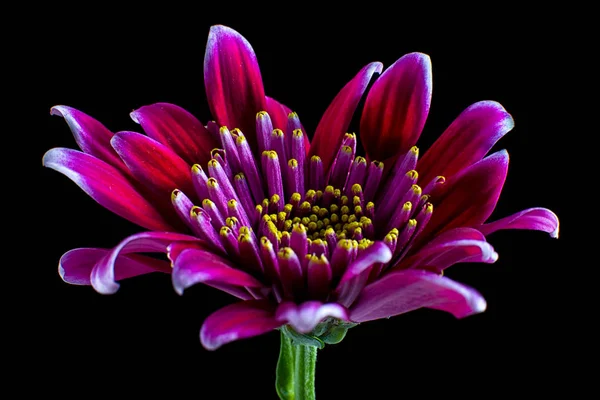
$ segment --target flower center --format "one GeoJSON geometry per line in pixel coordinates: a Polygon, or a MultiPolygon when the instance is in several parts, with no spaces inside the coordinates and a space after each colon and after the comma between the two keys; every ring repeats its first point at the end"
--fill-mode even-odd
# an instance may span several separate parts
{"type": "Polygon", "coordinates": [[[262,204],[255,206],[268,228],[280,240],[295,229],[305,231],[308,238],[314,240],[338,241],[344,239],[352,239],[366,245],[374,238],[374,228],[372,220],[374,208],[374,202],[369,202],[365,204],[361,185],[355,183],[348,193],[351,197],[342,194],[341,190],[330,185],[326,187],[324,191],[311,189],[307,191],[303,201],[300,193],[293,193],[288,203],[283,207],[283,211],[277,212],[281,200],[278,195],[274,195],[269,199],[264,199],[262,204]]]}

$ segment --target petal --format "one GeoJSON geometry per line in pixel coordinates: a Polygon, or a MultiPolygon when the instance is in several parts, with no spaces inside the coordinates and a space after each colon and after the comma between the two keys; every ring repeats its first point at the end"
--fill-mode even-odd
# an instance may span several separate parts
{"type": "Polygon", "coordinates": [[[430,221],[425,229],[417,240],[421,242],[430,238],[432,234],[458,227],[465,227],[478,226],[487,220],[495,208],[506,178],[509,158],[506,151],[502,150],[487,157],[468,168],[455,177],[452,182],[446,181],[447,189],[442,197],[437,200],[434,196],[432,201],[436,206],[430,221]]]}
{"type": "Polygon", "coordinates": [[[177,293],[181,295],[185,289],[198,283],[217,284],[221,284],[242,287],[247,287],[260,288],[265,286],[262,283],[247,273],[234,267],[230,262],[207,250],[192,249],[182,251],[175,261],[172,275],[173,285],[177,293]]]}
{"type": "Polygon", "coordinates": [[[474,262],[493,263],[498,259],[498,255],[490,244],[485,241],[485,237],[478,230],[471,228],[456,228],[443,233],[427,244],[413,255],[405,259],[398,265],[394,268],[400,269],[417,268],[432,270],[439,272],[454,264],[462,262],[474,262]]]}
{"type": "Polygon", "coordinates": [[[353,79],[346,84],[333,100],[323,115],[316,129],[311,145],[310,156],[317,155],[321,157],[324,165],[324,172],[328,171],[339,149],[344,136],[347,131],[358,104],[374,74],[380,74],[384,66],[379,62],[374,62],[363,67],[353,79]]]}
{"type": "Polygon", "coordinates": [[[95,157],[115,167],[122,172],[129,176],[129,172],[123,162],[111,146],[110,143],[113,133],[97,120],[74,108],[60,105],[51,108],[51,115],[55,115],[62,116],[69,126],[78,145],[82,151],[95,157]]]}
{"type": "Polygon", "coordinates": [[[407,152],[418,140],[428,115],[431,100],[432,88],[431,62],[429,56],[421,53],[412,53],[404,56],[399,59],[385,71],[373,85],[367,96],[360,124],[360,134],[364,148],[370,159],[385,160],[393,156],[407,152]]]}
{"type": "Polygon", "coordinates": [[[477,227],[484,235],[488,235],[496,231],[506,229],[523,229],[543,231],[549,233],[551,237],[558,238],[559,232],[559,221],[557,215],[550,210],[543,208],[530,208],[493,222],[487,223],[477,227]]]}
{"type": "MultiPolygon", "coordinates": [[[[59,263],[59,275],[65,282],[76,285],[91,285],[90,276],[93,269],[96,264],[111,252],[111,249],[89,248],[77,248],[69,251],[62,256],[59,263]]],[[[171,268],[167,261],[157,259],[141,255],[121,256],[116,257],[115,264],[115,280],[120,280],[157,271],[171,273],[171,268]]]]}
{"type": "Polygon", "coordinates": [[[388,246],[383,241],[376,241],[370,246],[362,251],[352,263],[347,268],[338,285],[338,291],[342,285],[355,277],[359,275],[369,267],[376,263],[386,263],[390,261],[392,254],[388,246]]]}
{"type": "Polygon", "coordinates": [[[336,303],[328,303],[324,304],[318,301],[308,301],[298,305],[292,302],[287,302],[281,303],[277,309],[276,318],[280,322],[290,324],[298,333],[310,333],[316,326],[316,325],[326,318],[330,317],[348,321],[348,312],[346,308],[336,303]]]}
{"type": "Polygon", "coordinates": [[[116,214],[138,225],[151,230],[172,230],[170,223],[166,222],[156,209],[146,200],[142,196],[120,172],[108,164],[90,155],[75,150],[62,148],[55,148],[48,151],[43,158],[43,165],[58,171],[72,180],[83,190],[101,205],[116,214]]]}
{"type": "Polygon", "coordinates": [[[204,347],[209,350],[214,350],[227,343],[237,340],[251,337],[266,333],[283,325],[274,318],[275,305],[269,301],[265,300],[249,300],[227,306],[210,315],[203,323],[200,333],[200,338],[204,347]]]}
{"type": "Polygon", "coordinates": [[[195,192],[192,182],[191,167],[172,150],[150,137],[134,132],[119,132],[111,139],[111,144],[130,170],[134,177],[150,189],[152,193],[159,197],[164,201],[168,200],[170,205],[171,194],[174,189],[179,189],[189,196],[193,196],[195,192]]]}
{"type": "Polygon", "coordinates": [[[125,239],[96,264],[92,270],[91,275],[91,284],[99,293],[106,294],[113,294],[118,290],[117,275],[115,271],[115,263],[118,257],[123,254],[136,253],[144,253],[153,252],[166,253],[168,247],[171,243],[180,241],[193,242],[198,242],[197,238],[190,236],[176,233],[164,232],[143,232],[130,236],[125,239]]]}
{"type": "Polygon", "coordinates": [[[472,105],[465,110],[460,115],[433,144],[419,161],[417,167],[420,177],[420,182],[427,183],[437,176],[441,175],[447,178],[457,173],[482,159],[486,155],[496,142],[514,127],[514,122],[511,115],[498,103],[493,101],[482,101],[472,105]]]}
{"type": "MultiPolygon", "coordinates": [[[[288,116],[292,111],[289,107],[266,95],[266,110],[270,117],[274,128],[277,128],[285,131],[288,124],[288,116]]],[[[303,133],[304,143],[304,150],[308,153],[311,145],[309,140],[308,133],[302,125],[301,129],[303,133]]]]}
{"type": "Polygon", "coordinates": [[[204,165],[210,160],[210,151],[218,145],[212,135],[196,117],[181,107],[167,103],[157,103],[145,106],[133,111],[130,115],[134,121],[140,124],[148,136],[170,148],[191,165],[197,163],[204,165]]]}
{"type": "Polygon", "coordinates": [[[209,104],[212,114],[221,126],[241,129],[253,148],[256,148],[255,117],[258,112],[266,109],[266,103],[261,74],[254,51],[248,41],[233,29],[221,25],[211,26],[207,44],[204,62],[204,81],[209,104]]]}
{"type": "Polygon", "coordinates": [[[482,296],[473,289],[460,284],[440,275],[420,270],[406,270],[391,273],[366,287],[352,307],[350,317],[353,322],[361,322],[394,316],[424,307],[442,310],[452,313],[457,319],[486,310],[486,303],[482,296]]]}

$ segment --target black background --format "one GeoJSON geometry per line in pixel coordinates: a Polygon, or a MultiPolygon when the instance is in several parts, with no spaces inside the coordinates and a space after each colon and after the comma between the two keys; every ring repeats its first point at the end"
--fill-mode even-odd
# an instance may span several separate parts
{"type": "Polygon", "coordinates": [[[344,84],[366,63],[379,60],[387,67],[406,52],[420,51],[431,55],[433,66],[433,96],[430,114],[419,145],[424,150],[464,108],[479,100],[498,100],[513,116],[517,125],[494,149],[508,148],[511,160],[507,182],[494,216],[498,218],[529,207],[544,206],[557,212],[563,227],[559,241],[539,232],[509,231],[496,233],[489,239],[501,257],[494,265],[474,264],[456,265],[446,275],[478,289],[488,301],[487,312],[460,321],[442,312],[421,310],[387,320],[369,322],[351,330],[343,342],[319,352],[317,383],[318,398],[338,399],[369,393],[368,398],[418,398],[434,390],[486,397],[501,392],[528,394],[554,393],[567,385],[571,350],[560,330],[571,323],[566,302],[557,286],[571,231],[565,215],[574,202],[563,179],[565,154],[564,95],[559,93],[563,71],[562,25],[530,16],[522,18],[510,10],[498,10],[458,20],[437,15],[441,23],[422,14],[387,15],[386,9],[357,11],[353,16],[324,17],[316,12],[298,15],[291,9],[272,17],[273,9],[265,4],[243,18],[209,10],[179,9],[172,12],[157,8],[144,15],[122,9],[53,9],[41,20],[32,53],[40,73],[31,78],[36,86],[29,99],[30,111],[43,122],[35,137],[37,196],[44,209],[35,217],[42,227],[29,268],[37,286],[23,310],[28,328],[22,331],[33,351],[23,352],[19,372],[43,382],[44,393],[68,396],[126,393],[142,395],[163,393],[209,399],[276,398],[273,385],[279,338],[276,332],[226,345],[214,352],[204,351],[197,336],[204,317],[235,299],[201,285],[178,297],[167,275],[151,275],[124,281],[117,295],[101,296],[89,287],[70,286],[61,280],[55,270],[61,254],[75,247],[111,247],[140,229],[101,208],[66,177],[41,167],[41,157],[50,147],[76,147],[65,121],[49,115],[51,105],[71,105],[99,119],[112,131],[140,129],[127,115],[135,108],[159,101],[175,103],[191,111],[205,123],[211,118],[205,96],[202,71],[205,45],[210,25],[220,23],[236,29],[252,43],[260,64],[266,93],[297,111],[309,133],[313,132],[323,111],[344,84]]]}

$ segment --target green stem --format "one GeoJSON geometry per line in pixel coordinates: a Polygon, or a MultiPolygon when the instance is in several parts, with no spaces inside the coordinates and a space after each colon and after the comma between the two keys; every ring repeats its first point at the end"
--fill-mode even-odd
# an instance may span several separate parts
{"type": "Polygon", "coordinates": [[[277,365],[276,382],[276,387],[277,393],[282,400],[315,400],[315,372],[317,347],[308,345],[293,344],[291,339],[281,330],[281,342],[280,353],[277,365]]]}

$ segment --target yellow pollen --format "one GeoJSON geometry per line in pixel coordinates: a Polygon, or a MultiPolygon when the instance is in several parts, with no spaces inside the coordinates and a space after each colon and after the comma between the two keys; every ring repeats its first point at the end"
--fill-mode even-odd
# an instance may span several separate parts
{"type": "Polygon", "coordinates": [[[412,185],[411,189],[415,195],[420,196],[422,192],[422,190],[420,186],[415,184],[416,185],[412,185]]]}
{"type": "Polygon", "coordinates": [[[365,158],[361,156],[357,156],[354,161],[355,163],[360,164],[365,164],[366,166],[366,160],[365,158]]]}
{"type": "Polygon", "coordinates": [[[277,128],[272,131],[272,137],[283,137],[284,135],[283,131],[280,129],[277,128]]]}
{"type": "Polygon", "coordinates": [[[236,181],[245,180],[245,175],[243,173],[239,173],[235,175],[234,178],[236,181]]]}
{"type": "Polygon", "coordinates": [[[194,164],[192,167],[192,173],[197,174],[199,174],[202,170],[201,166],[198,164],[194,164]]]}
{"type": "Polygon", "coordinates": [[[238,136],[236,139],[236,144],[239,145],[243,144],[246,140],[247,139],[243,136],[238,136]]]}
{"type": "Polygon", "coordinates": [[[415,156],[418,156],[419,154],[419,148],[417,146],[413,146],[409,151],[415,156]]]}
{"type": "Polygon", "coordinates": [[[412,208],[412,203],[410,201],[406,201],[408,202],[404,203],[403,207],[403,211],[408,212],[410,212],[412,208]]]}
{"type": "Polygon", "coordinates": [[[353,150],[352,147],[346,145],[342,147],[342,152],[348,154],[352,154],[353,150]]]}
{"type": "Polygon", "coordinates": [[[409,219],[409,220],[407,224],[407,225],[411,227],[415,227],[417,224],[417,220],[415,219],[409,219]]]}
{"type": "Polygon", "coordinates": [[[288,162],[288,166],[292,168],[297,168],[298,166],[298,162],[297,160],[292,158],[288,162]]]}
{"type": "Polygon", "coordinates": [[[218,186],[218,182],[214,177],[213,179],[212,177],[207,180],[207,186],[211,187],[212,188],[217,188],[218,186]]]}
{"type": "Polygon", "coordinates": [[[298,114],[295,112],[293,111],[288,114],[288,119],[298,118],[298,114]]]}
{"type": "Polygon", "coordinates": [[[259,111],[256,115],[257,120],[259,118],[264,118],[268,116],[268,113],[265,111],[259,111]]]}
{"type": "Polygon", "coordinates": [[[311,162],[316,163],[321,163],[321,158],[319,156],[315,155],[314,154],[311,158],[311,162]]]}
{"type": "Polygon", "coordinates": [[[293,132],[293,136],[296,138],[301,138],[303,137],[303,133],[301,129],[295,129],[293,132]]]}
{"type": "Polygon", "coordinates": [[[413,180],[416,180],[418,177],[418,172],[415,170],[411,170],[406,173],[406,175],[407,177],[413,180]]]}

